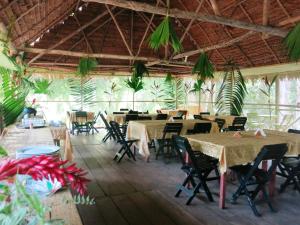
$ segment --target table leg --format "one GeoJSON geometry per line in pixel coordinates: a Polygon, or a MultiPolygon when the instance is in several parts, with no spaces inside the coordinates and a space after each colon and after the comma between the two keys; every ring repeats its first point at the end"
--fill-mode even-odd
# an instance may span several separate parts
{"type": "Polygon", "coordinates": [[[226,189],[226,172],[222,174],[220,180],[220,191],[219,196],[220,194],[219,204],[219,208],[224,209],[225,207],[226,190],[226,189]]]}
{"type": "Polygon", "coordinates": [[[275,169],[272,173],[271,178],[269,182],[269,195],[270,197],[274,196],[276,188],[275,189],[276,181],[276,167],[275,169]]]}

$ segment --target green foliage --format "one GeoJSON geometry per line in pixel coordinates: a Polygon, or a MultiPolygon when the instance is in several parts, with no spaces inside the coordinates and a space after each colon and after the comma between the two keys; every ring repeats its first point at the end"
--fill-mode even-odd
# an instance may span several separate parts
{"type": "Polygon", "coordinates": [[[48,79],[38,79],[34,81],[34,93],[37,94],[44,94],[48,95],[52,92],[49,89],[49,88],[52,83],[53,82],[46,80],[48,79]]]}
{"type": "Polygon", "coordinates": [[[174,79],[173,78],[171,73],[167,73],[165,80],[165,82],[170,82],[174,79]]]}
{"type": "Polygon", "coordinates": [[[79,62],[79,64],[77,68],[77,73],[82,77],[84,77],[97,66],[98,63],[97,63],[96,59],[92,58],[81,58],[79,62]]]}
{"type": "Polygon", "coordinates": [[[87,106],[90,106],[94,104],[93,101],[95,100],[96,94],[95,90],[96,88],[94,83],[92,79],[87,77],[81,77],[80,79],[76,79],[72,78],[68,79],[69,89],[70,87],[70,92],[80,109],[84,109],[86,105],[87,106]]]}
{"type": "Polygon", "coordinates": [[[156,29],[151,35],[148,41],[149,43],[150,48],[154,49],[156,51],[162,46],[164,46],[170,43],[174,51],[174,53],[178,53],[179,52],[183,49],[179,39],[175,31],[172,26],[170,17],[166,16],[159,26],[156,29]]]}
{"type": "MultiPolygon", "coordinates": [[[[7,40],[1,40],[0,38],[0,67],[5,68],[12,71],[16,71],[18,70],[18,66],[16,65],[15,60],[8,56],[8,47],[7,40]]],[[[1,33],[0,35],[1,37],[1,33]]]]}
{"type": "Polygon", "coordinates": [[[227,114],[234,115],[241,115],[244,104],[244,101],[247,91],[243,76],[242,75],[240,71],[238,66],[232,61],[229,61],[225,66],[225,71],[223,81],[220,88],[216,101],[216,104],[218,112],[229,113],[227,114]]]}
{"type": "Polygon", "coordinates": [[[151,88],[151,94],[154,98],[155,102],[156,101],[160,99],[164,96],[163,93],[164,90],[163,89],[162,85],[154,81],[150,88],[151,88]]]}
{"type": "Polygon", "coordinates": [[[204,52],[203,54],[202,52],[192,70],[193,75],[194,74],[198,74],[198,79],[200,79],[204,81],[207,79],[212,78],[214,78],[213,72],[214,74],[214,67],[208,57],[206,53],[204,52]]]}
{"type": "Polygon", "coordinates": [[[0,189],[1,194],[0,196],[2,200],[0,204],[0,224],[5,225],[21,225],[25,224],[36,225],[53,225],[64,224],[62,220],[46,220],[45,215],[50,209],[44,206],[37,196],[34,194],[28,194],[25,189],[23,185],[16,181],[14,186],[9,186],[1,184],[0,189]],[[10,201],[6,201],[6,199],[10,199],[10,201]]]}
{"type": "Polygon", "coordinates": [[[3,157],[8,156],[7,152],[1,145],[0,147],[0,158],[3,157]]]}
{"type": "Polygon", "coordinates": [[[138,61],[134,63],[133,68],[133,76],[136,77],[143,78],[145,76],[149,76],[149,72],[147,68],[143,62],[139,61],[138,61]]]}
{"type": "Polygon", "coordinates": [[[135,93],[143,89],[144,84],[141,78],[139,77],[131,76],[133,77],[129,78],[126,80],[125,81],[127,87],[133,90],[134,94],[135,93]]]}
{"type": "Polygon", "coordinates": [[[71,204],[82,205],[95,205],[95,199],[90,197],[91,196],[76,195],[75,194],[71,200],[67,199],[64,199],[64,203],[66,204],[73,203],[71,204]]]}
{"type": "Polygon", "coordinates": [[[3,93],[2,110],[1,110],[3,114],[5,126],[7,126],[15,122],[17,118],[21,113],[23,110],[25,106],[25,99],[29,91],[28,89],[24,89],[15,85],[14,84],[10,77],[11,71],[7,70],[7,69],[0,67],[0,74],[2,81],[1,88],[3,93]]]}
{"type": "Polygon", "coordinates": [[[290,31],[284,39],[284,43],[288,50],[288,55],[290,59],[294,61],[298,61],[300,57],[300,23],[298,23],[294,28],[290,30],[290,31]]]}
{"type": "Polygon", "coordinates": [[[165,82],[164,85],[165,86],[164,91],[164,100],[168,102],[165,102],[165,107],[168,109],[175,109],[179,107],[179,105],[185,104],[184,103],[185,97],[185,93],[184,88],[183,79],[175,79],[170,82],[165,82]]]}
{"type": "Polygon", "coordinates": [[[263,94],[269,98],[271,97],[271,92],[272,88],[276,81],[278,76],[277,75],[272,78],[271,82],[269,81],[267,76],[266,76],[263,78],[264,82],[264,87],[265,85],[264,89],[260,88],[260,90],[263,94]]]}
{"type": "Polygon", "coordinates": [[[192,88],[191,92],[196,93],[197,92],[201,92],[202,90],[202,86],[204,83],[205,82],[201,79],[197,79],[193,86],[193,90],[192,88]]]}

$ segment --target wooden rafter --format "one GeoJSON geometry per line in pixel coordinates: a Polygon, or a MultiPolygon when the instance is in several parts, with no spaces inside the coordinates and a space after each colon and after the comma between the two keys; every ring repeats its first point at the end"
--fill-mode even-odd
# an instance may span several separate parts
{"type": "MultiPolygon", "coordinates": [[[[92,53],[93,53],[93,50],[89,41],[84,31],[85,30],[81,30],[81,33],[85,41],[88,48],[88,51],[92,53]]],[[[73,16],[73,17],[75,20],[79,28],[81,28],[81,25],[76,15],[73,16]]]]}
{"type": "MultiPolygon", "coordinates": [[[[280,63],[280,59],[279,58],[275,53],[274,51],[270,46],[266,40],[262,37],[261,38],[261,39],[266,47],[267,47],[270,52],[277,62],[278,63],[280,63]]],[[[250,22],[254,22],[253,21],[251,17],[243,5],[242,4],[240,5],[239,6],[250,22]]]]}
{"type": "Polygon", "coordinates": [[[5,6],[1,9],[0,8],[0,13],[2,13],[8,9],[15,3],[19,0],[13,0],[11,1],[5,6]]]}
{"type": "MultiPolygon", "coordinates": [[[[89,37],[93,35],[93,34],[104,26],[108,23],[111,22],[112,18],[110,16],[108,19],[103,22],[87,34],[87,37],[89,37]]],[[[83,41],[84,41],[84,38],[83,37],[80,39],[69,48],[68,51],[70,51],[74,49],[76,47],[83,41]]],[[[116,17],[124,11],[124,9],[121,10],[116,13],[115,12],[115,17],[116,17]]],[[[54,61],[57,62],[61,60],[63,56],[60,57],[56,60],[54,61]]]]}
{"type": "Polygon", "coordinates": [[[262,24],[264,25],[268,25],[269,16],[270,6],[270,1],[268,0],[263,0],[263,17],[262,22],[263,20],[262,24]]]}
{"type": "MultiPolygon", "coordinates": [[[[280,1],[282,0],[277,0],[277,3],[284,13],[288,18],[291,18],[291,16],[284,6],[282,2],[280,1]]],[[[295,26],[295,22],[297,21],[291,23],[294,23],[295,26]]]]}
{"type": "Polygon", "coordinates": [[[291,17],[287,19],[282,21],[277,25],[282,26],[292,23],[295,23],[300,21],[300,14],[299,16],[291,17]]]}
{"type": "Polygon", "coordinates": [[[216,0],[210,0],[210,3],[214,12],[215,15],[220,16],[221,16],[221,12],[220,11],[217,3],[216,0]]]}
{"type": "Polygon", "coordinates": [[[121,37],[131,57],[132,56],[133,56],[132,50],[131,49],[129,45],[126,40],[125,36],[121,29],[119,24],[114,15],[111,11],[109,7],[110,6],[105,5],[106,8],[112,18],[117,29],[118,30],[121,37]]]}
{"type": "MultiPolygon", "coordinates": [[[[108,14],[107,10],[90,21],[74,31],[65,37],[55,44],[49,47],[48,50],[51,50],[59,46],[65,42],[66,41],[73,37],[74,35],[78,34],[82,30],[93,24],[97,21],[99,20],[108,14]]],[[[48,51],[46,50],[47,51],[43,52],[40,53],[29,61],[29,64],[35,61],[45,54],[48,51]]]]}
{"type": "Polygon", "coordinates": [[[249,23],[242,21],[226,18],[218,16],[209,15],[205,15],[198,13],[180,10],[178,9],[171,9],[167,12],[166,8],[162,7],[156,7],[150,4],[132,1],[120,0],[83,0],[86,2],[94,2],[111,5],[137,11],[140,11],[162,15],[167,15],[167,14],[171,17],[175,17],[183,19],[188,19],[190,20],[196,18],[196,20],[225,25],[253,31],[258,32],[266,33],[275,36],[285,37],[287,35],[288,31],[282,29],[269,26],[266,26],[249,23]]]}

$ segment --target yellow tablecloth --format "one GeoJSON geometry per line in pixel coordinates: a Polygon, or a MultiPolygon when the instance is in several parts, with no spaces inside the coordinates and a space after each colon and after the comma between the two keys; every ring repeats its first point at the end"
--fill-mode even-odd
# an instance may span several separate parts
{"type": "Polygon", "coordinates": [[[226,132],[215,134],[205,134],[187,135],[187,137],[193,149],[193,150],[200,151],[208,155],[219,159],[221,173],[225,173],[230,166],[245,164],[253,161],[264,145],[276,144],[283,143],[288,143],[289,149],[287,155],[291,155],[296,156],[300,153],[300,134],[292,134],[283,132],[266,130],[267,137],[255,137],[253,131],[242,132],[242,138],[233,137],[234,132],[226,132]]]}
{"type": "Polygon", "coordinates": [[[64,159],[67,160],[72,161],[73,159],[73,150],[71,142],[70,135],[67,128],[65,127],[50,127],[50,129],[53,139],[62,140],[64,141],[64,159]]]}
{"type": "MultiPolygon", "coordinates": [[[[125,122],[125,120],[126,114],[111,114],[107,116],[107,121],[114,121],[120,124],[124,124],[125,122]]],[[[140,116],[149,116],[153,119],[151,120],[155,120],[157,116],[157,114],[137,114],[140,116]]]]}
{"type": "MultiPolygon", "coordinates": [[[[137,146],[139,150],[140,153],[148,159],[150,155],[150,150],[149,152],[148,144],[151,140],[155,139],[160,138],[162,137],[164,128],[166,124],[167,123],[171,123],[170,121],[154,120],[150,121],[130,121],[128,125],[127,132],[127,137],[129,138],[138,139],[137,146]]],[[[174,122],[179,123],[183,123],[183,128],[181,132],[182,135],[186,133],[188,129],[193,129],[195,123],[207,123],[207,121],[203,120],[177,120],[174,122]]],[[[213,122],[212,123],[211,133],[218,133],[219,129],[217,123],[213,122]]]]}
{"type": "Polygon", "coordinates": [[[87,112],[87,120],[84,120],[86,119],[82,117],[76,118],[76,116],[75,112],[71,112],[67,115],[69,115],[69,120],[71,123],[74,122],[92,122],[94,119],[94,112],[87,112]]]}
{"type": "Polygon", "coordinates": [[[202,115],[201,114],[202,118],[207,119],[213,121],[217,118],[222,119],[226,120],[225,121],[225,123],[223,127],[224,128],[228,128],[228,126],[231,126],[236,116],[224,115],[214,116],[216,115],[202,115]]]}

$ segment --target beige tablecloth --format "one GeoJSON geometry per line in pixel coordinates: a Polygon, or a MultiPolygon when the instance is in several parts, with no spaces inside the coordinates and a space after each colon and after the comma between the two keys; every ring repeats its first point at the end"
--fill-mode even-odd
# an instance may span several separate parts
{"type": "Polygon", "coordinates": [[[75,112],[71,112],[67,115],[69,115],[69,120],[71,123],[74,122],[92,122],[94,119],[94,112],[87,112],[87,121],[86,119],[82,117],[76,118],[76,116],[75,112]]]}
{"type": "MultiPolygon", "coordinates": [[[[125,122],[126,114],[111,114],[107,116],[107,121],[114,121],[120,124],[124,124],[125,122]]],[[[140,116],[149,116],[153,119],[151,120],[155,120],[157,116],[157,114],[137,114],[140,116]]]]}
{"type": "MultiPolygon", "coordinates": [[[[150,152],[148,147],[148,143],[150,143],[150,141],[154,139],[161,138],[163,134],[164,126],[165,128],[166,123],[172,123],[169,121],[157,120],[154,120],[150,121],[130,121],[128,125],[127,132],[127,137],[129,138],[138,139],[137,146],[141,154],[146,157],[147,160],[150,155],[150,152]]],[[[179,123],[183,123],[183,128],[181,132],[182,135],[186,133],[188,129],[193,129],[195,123],[207,123],[207,121],[203,120],[177,120],[174,122],[179,123]]],[[[217,123],[213,122],[212,123],[211,133],[218,133],[219,129],[217,123]]]]}
{"type": "Polygon", "coordinates": [[[202,115],[201,114],[202,118],[207,119],[213,121],[217,118],[222,119],[226,120],[225,121],[225,123],[223,127],[224,128],[228,128],[228,126],[231,126],[236,116],[224,115],[214,116],[216,115],[202,115]]]}
{"type": "Polygon", "coordinates": [[[73,161],[73,150],[71,142],[70,135],[67,128],[65,127],[50,127],[50,129],[53,139],[59,140],[63,140],[64,142],[64,153],[63,153],[65,161],[66,160],[73,161]]]}
{"type": "Polygon", "coordinates": [[[287,143],[289,147],[287,155],[291,155],[296,156],[300,153],[300,135],[276,131],[266,131],[267,137],[255,137],[253,131],[242,132],[242,137],[233,137],[234,132],[227,132],[215,134],[206,134],[186,135],[193,149],[197,151],[200,151],[208,155],[219,159],[220,166],[220,170],[222,173],[226,172],[228,168],[235,165],[239,165],[248,163],[253,161],[264,145],[287,143]]]}

